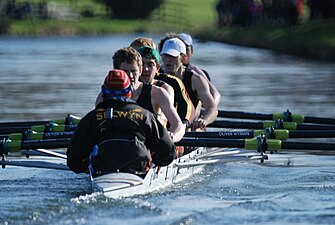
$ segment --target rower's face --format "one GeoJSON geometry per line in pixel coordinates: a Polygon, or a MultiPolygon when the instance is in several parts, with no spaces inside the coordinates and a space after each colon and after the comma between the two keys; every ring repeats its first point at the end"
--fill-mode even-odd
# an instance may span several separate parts
{"type": "Polygon", "coordinates": [[[178,70],[179,70],[181,66],[183,66],[181,59],[181,56],[179,56],[175,57],[170,55],[164,54],[162,55],[163,67],[164,72],[172,75],[176,74],[178,70]]]}
{"type": "Polygon", "coordinates": [[[157,72],[159,71],[160,65],[156,63],[156,60],[154,59],[147,58],[143,57],[142,59],[143,63],[143,68],[142,73],[140,77],[140,79],[142,82],[151,84],[157,72]]]}
{"type": "Polygon", "coordinates": [[[185,62],[183,63],[189,64],[192,56],[193,55],[192,51],[192,47],[190,46],[186,46],[186,53],[185,62]]]}
{"type": "Polygon", "coordinates": [[[120,68],[118,69],[124,70],[127,74],[132,82],[134,88],[137,88],[138,86],[139,76],[140,76],[142,71],[142,67],[139,65],[138,65],[136,61],[131,62],[133,63],[128,63],[124,62],[120,64],[120,68]]]}

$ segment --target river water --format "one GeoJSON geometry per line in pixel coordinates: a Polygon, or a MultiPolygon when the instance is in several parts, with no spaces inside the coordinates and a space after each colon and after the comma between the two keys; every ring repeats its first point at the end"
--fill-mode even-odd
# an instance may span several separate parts
{"type": "MultiPolygon", "coordinates": [[[[208,224],[335,224],[335,155],[322,152],[317,154],[306,151],[296,152],[287,152],[273,154],[263,165],[258,162],[236,162],[206,166],[203,171],[189,179],[161,191],[145,195],[116,200],[92,195],[89,180],[85,174],[78,175],[69,171],[14,167],[8,167],[0,170],[0,224],[208,224]]],[[[136,35],[120,36],[66,37],[44,38],[14,38],[0,37],[0,122],[9,121],[48,120],[63,118],[69,113],[81,117],[93,108],[96,96],[107,72],[112,66],[112,55],[119,48],[129,45],[136,35]]],[[[222,96],[220,109],[268,113],[290,111],[311,116],[335,118],[335,63],[299,58],[264,50],[239,47],[217,43],[196,41],[193,62],[207,70],[222,96]]],[[[157,42],[161,36],[153,36],[157,42]]],[[[333,139],[319,140],[334,142],[333,139]]]]}

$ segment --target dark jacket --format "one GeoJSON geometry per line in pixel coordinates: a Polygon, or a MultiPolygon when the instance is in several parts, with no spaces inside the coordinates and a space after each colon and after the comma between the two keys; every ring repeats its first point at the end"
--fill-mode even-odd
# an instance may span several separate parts
{"type": "Polygon", "coordinates": [[[78,173],[87,171],[91,160],[94,171],[104,173],[119,171],[144,171],[151,157],[153,163],[157,166],[164,166],[170,164],[175,157],[175,147],[165,128],[159,123],[152,113],[141,107],[131,100],[123,101],[112,99],[108,99],[99,104],[96,108],[90,112],[80,121],[67,150],[67,164],[71,170],[78,173]],[[98,148],[97,154],[89,159],[93,149],[96,145],[98,148]]]}

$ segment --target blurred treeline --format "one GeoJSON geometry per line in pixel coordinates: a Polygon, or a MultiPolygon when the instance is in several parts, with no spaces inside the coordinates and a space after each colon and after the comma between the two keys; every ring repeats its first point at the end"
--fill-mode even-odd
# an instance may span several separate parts
{"type": "Polygon", "coordinates": [[[164,0],[87,0],[59,0],[55,1],[49,0],[0,0],[0,33],[6,33],[9,29],[11,21],[16,20],[68,20],[75,21],[81,18],[90,18],[94,17],[120,19],[146,19],[154,9],[158,8],[164,0]]]}
{"type": "Polygon", "coordinates": [[[243,26],[255,26],[267,24],[276,26],[295,25],[311,20],[335,18],[335,0],[218,0],[216,7],[218,18],[218,26],[221,27],[234,25],[243,26]]]}
{"type": "MultiPolygon", "coordinates": [[[[166,9],[163,9],[165,2],[172,2],[169,0],[0,0],[0,34],[7,34],[13,21],[21,21],[38,20],[43,21],[64,20],[77,21],[83,18],[97,18],[129,20],[148,20],[154,10],[160,10],[165,20],[170,20],[175,24],[186,23],[185,27],[190,28],[194,26],[195,20],[191,13],[200,9],[196,8],[192,9],[186,0],[174,2],[172,9],[175,13],[166,14],[166,9]],[[172,21],[170,17],[176,17],[172,21]]],[[[216,11],[217,20],[208,26],[216,25],[220,27],[240,26],[245,27],[253,27],[262,25],[281,26],[289,26],[307,22],[311,20],[315,20],[335,18],[335,0],[220,0],[214,1],[202,0],[204,5],[210,6],[213,10],[214,16],[216,11]]],[[[201,0],[192,0],[192,6],[200,5],[201,0]]],[[[202,17],[208,16],[204,9],[202,17]]]]}

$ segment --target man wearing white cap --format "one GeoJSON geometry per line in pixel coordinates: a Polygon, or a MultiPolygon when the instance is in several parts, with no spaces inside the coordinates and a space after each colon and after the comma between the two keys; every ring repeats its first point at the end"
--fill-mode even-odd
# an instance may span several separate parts
{"type": "Polygon", "coordinates": [[[204,129],[208,124],[212,123],[216,119],[218,112],[217,106],[213,97],[210,92],[210,88],[208,82],[206,78],[191,70],[186,70],[183,64],[186,56],[186,46],[183,41],[178,38],[172,38],[165,41],[162,47],[162,51],[160,53],[162,57],[163,65],[163,70],[167,73],[176,76],[182,80],[188,93],[195,108],[198,106],[200,101],[201,101],[204,111],[200,113],[200,110],[197,110],[195,119],[192,124],[192,129],[194,130],[198,128],[204,129]]]}
{"type": "Polygon", "coordinates": [[[164,37],[160,40],[159,45],[158,44],[159,51],[162,51],[163,45],[166,40],[173,38],[178,38],[183,41],[186,46],[186,55],[183,59],[183,63],[187,70],[192,70],[202,76],[207,80],[210,90],[210,92],[217,106],[218,107],[220,103],[221,95],[219,92],[210,80],[207,72],[197,66],[194,65],[190,63],[191,58],[193,55],[193,42],[192,38],[189,34],[183,33],[179,34],[171,32],[167,33],[166,33],[164,37]]]}
{"type": "Polygon", "coordinates": [[[193,64],[190,62],[193,55],[194,50],[193,49],[193,42],[192,37],[188,34],[184,33],[180,33],[179,35],[180,37],[184,42],[186,46],[186,55],[185,59],[183,63],[186,67],[188,70],[192,70],[200,75],[205,76],[203,77],[207,78],[210,89],[210,91],[214,99],[217,106],[218,106],[220,102],[221,96],[219,92],[216,88],[211,82],[209,75],[206,71],[193,64]]]}

